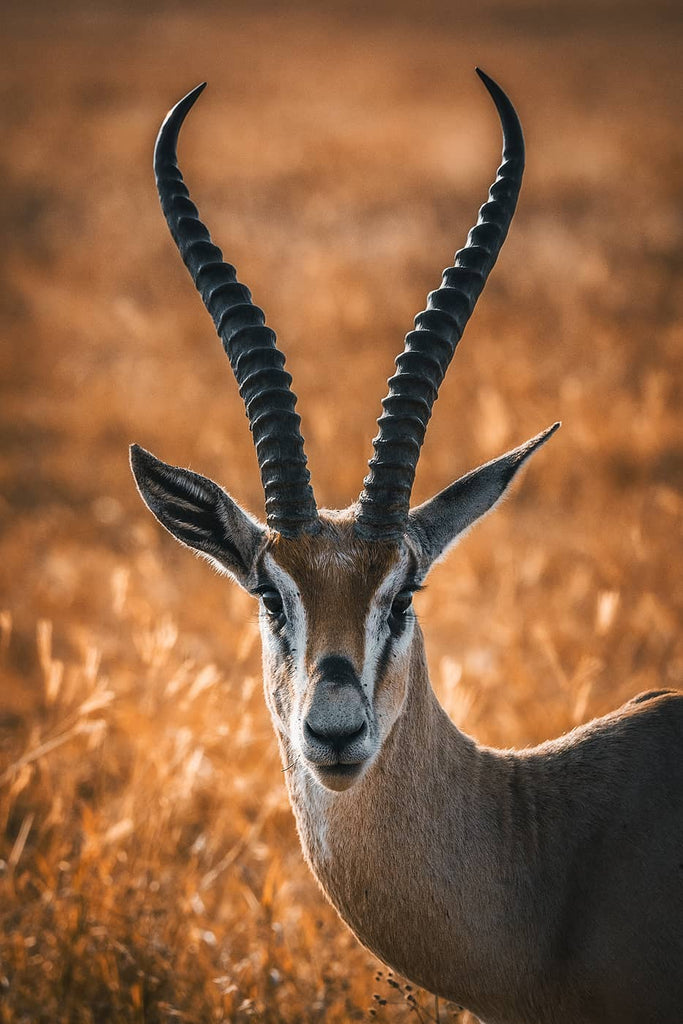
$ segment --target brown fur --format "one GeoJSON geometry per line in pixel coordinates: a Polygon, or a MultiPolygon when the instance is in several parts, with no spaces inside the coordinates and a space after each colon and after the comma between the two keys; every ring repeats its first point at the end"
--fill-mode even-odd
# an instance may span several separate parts
{"type": "MultiPolygon", "coordinates": [[[[483,749],[451,724],[430,687],[421,630],[416,625],[407,659],[392,667],[385,683],[401,709],[377,756],[361,779],[343,792],[329,792],[315,780],[286,737],[281,737],[287,784],[305,856],[329,899],[360,940],[386,963],[432,991],[468,1007],[489,1024],[679,1024],[683,990],[683,695],[663,693],[638,700],[557,740],[517,753],[483,749]]],[[[299,584],[310,622],[315,651],[341,650],[356,657],[365,614],[374,588],[398,557],[398,551],[357,541],[347,522],[326,522],[322,535],[296,542],[276,541],[270,551],[299,584]]]]}

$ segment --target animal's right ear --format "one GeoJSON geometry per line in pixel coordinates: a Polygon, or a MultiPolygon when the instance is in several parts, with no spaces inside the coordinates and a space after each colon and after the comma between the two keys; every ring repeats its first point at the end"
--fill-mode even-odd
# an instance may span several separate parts
{"type": "Polygon", "coordinates": [[[177,540],[208,558],[217,567],[227,571],[242,587],[247,587],[257,554],[266,538],[266,529],[238,506],[224,490],[208,478],[187,470],[168,465],[137,445],[131,445],[130,452],[131,468],[142,498],[157,519],[177,540]]]}

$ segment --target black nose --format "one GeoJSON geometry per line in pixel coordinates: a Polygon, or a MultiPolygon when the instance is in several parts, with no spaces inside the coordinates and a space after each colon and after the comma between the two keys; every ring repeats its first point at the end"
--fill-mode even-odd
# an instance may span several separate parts
{"type": "Polygon", "coordinates": [[[340,757],[346,748],[358,740],[363,738],[367,730],[367,724],[363,718],[357,726],[355,719],[334,725],[323,720],[319,721],[317,716],[311,721],[310,713],[304,723],[304,732],[306,739],[312,747],[329,748],[340,757]]]}
{"type": "Polygon", "coordinates": [[[351,663],[347,659],[337,656],[327,656],[319,662],[315,675],[313,697],[303,723],[303,736],[306,754],[314,763],[327,764],[339,762],[354,763],[363,759],[361,744],[368,730],[367,718],[360,683],[351,663]]]}

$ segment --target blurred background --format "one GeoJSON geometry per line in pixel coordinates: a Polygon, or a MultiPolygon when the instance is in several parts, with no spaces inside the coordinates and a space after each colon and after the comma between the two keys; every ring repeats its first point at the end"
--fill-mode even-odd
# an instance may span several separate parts
{"type": "Polygon", "coordinates": [[[259,516],[264,500],[244,412],[227,361],[162,221],[150,167],[155,134],[168,107],[202,79],[210,83],[182,133],[179,162],[211,232],[276,329],[294,380],[318,500],[343,507],[358,495],[392,362],[415,315],[465,239],[500,159],[496,112],[472,70],[478,63],[508,90],[524,122],[528,153],[526,180],[512,231],[442,388],[418,469],[415,502],[561,417],[564,428],[536,458],[510,500],[437,569],[418,601],[435,689],[456,723],[484,743],[518,747],[558,734],[652,686],[683,686],[681,543],[683,460],[681,419],[682,265],[681,9],[674,3],[401,0],[371,4],[67,3],[3,5],[0,350],[0,1022],[451,1020],[425,993],[412,1004],[338,921],[302,862],[261,689],[256,610],[248,598],[164,535],[138,499],[126,461],[129,441],[214,478],[259,516]]]}

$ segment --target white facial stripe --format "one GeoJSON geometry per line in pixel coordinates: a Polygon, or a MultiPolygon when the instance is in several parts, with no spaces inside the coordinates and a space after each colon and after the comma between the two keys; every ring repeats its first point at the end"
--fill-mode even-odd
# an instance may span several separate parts
{"type": "MultiPolygon", "coordinates": [[[[304,607],[298,587],[292,577],[266,552],[262,564],[266,572],[275,585],[282,599],[286,611],[288,642],[292,654],[294,687],[296,695],[300,699],[306,691],[306,681],[305,658],[307,642],[307,621],[304,607]]],[[[276,643],[269,628],[262,632],[264,643],[271,645],[276,643]]]]}
{"type": "MultiPolygon", "coordinates": [[[[387,615],[387,606],[404,580],[410,557],[407,552],[388,573],[374,595],[366,620],[364,660],[361,676],[361,686],[368,700],[372,701],[379,662],[388,640],[386,619],[387,615]]],[[[391,639],[393,652],[400,654],[408,649],[413,628],[407,627],[400,637],[391,639]]]]}

